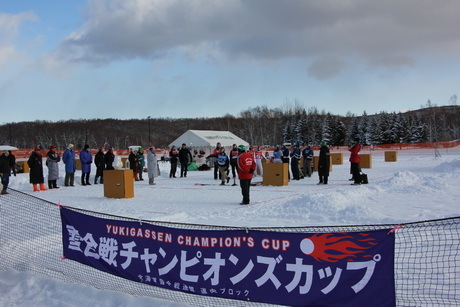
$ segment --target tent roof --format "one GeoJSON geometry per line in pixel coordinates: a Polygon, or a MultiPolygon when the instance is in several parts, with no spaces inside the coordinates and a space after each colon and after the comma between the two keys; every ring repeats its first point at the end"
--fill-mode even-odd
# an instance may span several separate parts
{"type": "Polygon", "coordinates": [[[188,146],[193,147],[212,147],[216,146],[217,142],[220,142],[222,146],[232,146],[233,144],[242,145],[248,146],[250,144],[232,133],[228,131],[197,130],[188,130],[178,138],[172,142],[169,146],[175,145],[179,148],[183,142],[188,146]]]}
{"type": "Polygon", "coordinates": [[[8,145],[0,145],[0,150],[18,150],[18,148],[8,145]]]}

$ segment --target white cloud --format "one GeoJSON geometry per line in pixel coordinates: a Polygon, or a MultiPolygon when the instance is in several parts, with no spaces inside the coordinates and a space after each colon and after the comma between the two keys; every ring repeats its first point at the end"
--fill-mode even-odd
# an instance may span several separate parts
{"type": "Polygon", "coordinates": [[[20,28],[23,23],[27,21],[35,21],[37,18],[33,13],[29,12],[24,12],[16,15],[12,14],[0,13],[0,66],[2,66],[13,61],[13,59],[20,55],[19,51],[15,48],[14,42],[19,34],[20,28]]]}
{"type": "Polygon", "coordinates": [[[295,1],[261,0],[244,1],[240,0],[192,0],[188,1],[172,0],[94,0],[88,2],[84,26],[68,36],[60,45],[54,54],[57,60],[76,62],[107,63],[120,58],[150,58],[161,57],[177,49],[203,52],[223,58],[234,59],[242,58],[253,61],[266,60],[282,60],[288,58],[301,58],[316,59],[328,54],[336,54],[341,60],[334,64],[329,61],[316,60],[309,74],[323,78],[332,76],[345,66],[347,57],[358,58],[370,65],[398,68],[414,64],[415,55],[460,52],[460,41],[458,37],[459,20],[457,14],[460,10],[460,0],[435,1],[397,0],[382,1],[354,0],[295,1]]]}

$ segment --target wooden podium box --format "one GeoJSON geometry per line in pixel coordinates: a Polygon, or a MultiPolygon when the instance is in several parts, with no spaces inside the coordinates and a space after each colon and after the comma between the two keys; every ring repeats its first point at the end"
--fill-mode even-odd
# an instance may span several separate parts
{"type": "Polygon", "coordinates": [[[288,186],[288,171],[289,163],[263,163],[263,180],[262,185],[267,186],[271,185],[274,186],[288,186]]]}
{"type": "Polygon", "coordinates": [[[104,170],[103,176],[104,184],[104,196],[108,198],[130,198],[134,197],[134,185],[133,170],[104,170]]]}
{"type": "Polygon", "coordinates": [[[361,168],[372,168],[372,154],[360,154],[360,164],[361,168]]]}
{"type": "Polygon", "coordinates": [[[22,169],[24,174],[25,173],[29,173],[30,171],[30,169],[27,162],[29,161],[16,161],[16,165],[17,163],[22,169]]]}
{"type": "Polygon", "coordinates": [[[397,160],[397,151],[386,151],[384,152],[385,156],[385,162],[396,162],[397,160]]]}
{"type": "Polygon", "coordinates": [[[332,153],[330,154],[331,158],[331,164],[336,165],[342,165],[343,163],[343,153],[332,153]]]}

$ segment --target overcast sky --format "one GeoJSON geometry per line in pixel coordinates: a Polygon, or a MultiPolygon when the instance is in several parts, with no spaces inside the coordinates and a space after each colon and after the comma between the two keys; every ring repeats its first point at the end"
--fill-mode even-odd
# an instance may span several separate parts
{"type": "Polygon", "coordinates": [[[385,1],[363,0],[141,0],[0,0],[0,95],[1,123],[40,120],[88,119],[92,118],[203,117],[234,115],[250,107],[265,106],[270,108],[285,107],[295,103],[308,108],[312,107],[339,115],[401,111],[419,108],[429,100],[436,105],[452,105],[452,97],[460,93],[460,1],[390,0],[385,1]]]}

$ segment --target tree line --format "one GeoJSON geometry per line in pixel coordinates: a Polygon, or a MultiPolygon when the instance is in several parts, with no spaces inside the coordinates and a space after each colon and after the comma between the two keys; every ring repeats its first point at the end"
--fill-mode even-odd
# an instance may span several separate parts
{"type": "Polygon", "coordinates": [[[318,145],[323,140],[334,146],[343,146],[356,139],[365,144],[419,143],[424,142],[442,142],[460,139],[460,107],[455,105],[438,107],[432,106],[404,113],[391,113],[383,112],[371,115],[364,113],[360,115],[349,114],[341,116],[313,108],[306,109],[295,104],[280,108],[256,107],[245,110],[236,115],[228,114],[222,117],[202,118],[151,118],[122,120],[118,119],[78,119],[54,122],[48,121],[19,122],[0,125],[0,144],[7,144],[21,148],[31,148],[40,145],[44,148],[54,145],[64,149],[70,142],[80,149],[87,143],[91,148],[111,146],[116,149],[124,149],[131,145],[137,145],[147,147],[151,144],[160,148],[164,148],[189,129],[196,130],[208,130],[229,131],[253,145],[273,145],[286,143],[318,145]]]}

